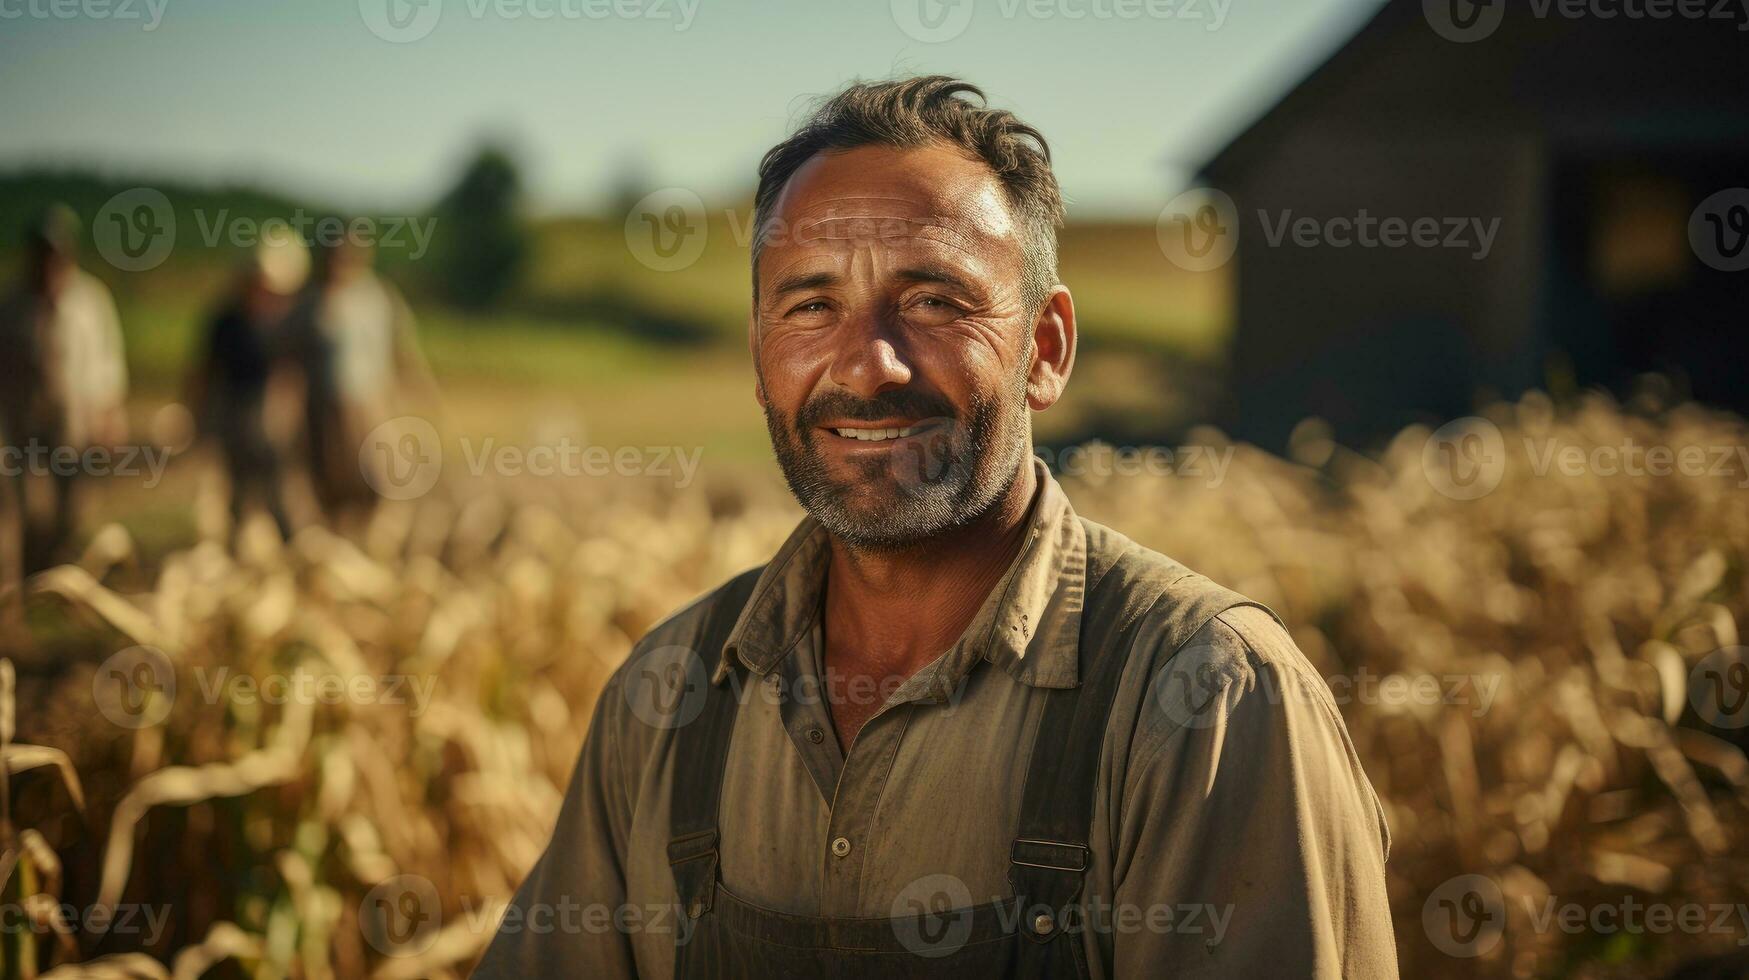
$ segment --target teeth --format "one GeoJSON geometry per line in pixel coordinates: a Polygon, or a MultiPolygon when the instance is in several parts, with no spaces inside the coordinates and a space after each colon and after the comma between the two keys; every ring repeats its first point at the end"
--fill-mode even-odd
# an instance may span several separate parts
{"type": "Polygon", "coordinates": [[[834,430],[839,436],[864,441],[882,441],[910,436],[918,429],[915,425],[899,428],[868,429],[864,428],[838,428],[834,430]]]}

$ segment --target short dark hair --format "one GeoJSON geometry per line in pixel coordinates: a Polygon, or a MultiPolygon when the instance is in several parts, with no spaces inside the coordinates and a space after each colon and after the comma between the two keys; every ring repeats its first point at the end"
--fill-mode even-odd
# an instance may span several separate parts
{"type": "Polygon", "coordinates": [[[785,184],[799,167],[820,152],[874,145],[909,148],[938,143],[957,148],[986,163],[1004,187],[1009,205],[1022,226],[1026,256],[1023,295],[1036,310],[1057,282],[1057,228],[1062,225],[1064,208],[1059,186],[1050,166],[1050,151],[1042,134],[1007,110],[989,108],[983,92],[973,84],[939,74],[878,82],[856,82],[817,104],[800,128],[762,156],[755,199],[753,261],[756,268],[765,225],[785,184]]]}

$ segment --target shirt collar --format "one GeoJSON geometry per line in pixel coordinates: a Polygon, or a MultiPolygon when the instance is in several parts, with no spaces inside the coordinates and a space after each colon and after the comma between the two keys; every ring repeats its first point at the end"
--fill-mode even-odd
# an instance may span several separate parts
{"type": "MultiPolygon", "coordinates": [[[[1086,534],[1063,491],[1041,460],[1033,459],[1039,487],[1029,513],[1027,535],[1018,554],[957,641],[946,653],[906,682],[900,693],[916,685],[924,699],[946,701],[980,658],[1001,667],[1016,680],[1034,687],[1071,688],[1078,685],[1078,644],[1086,578],[1086,534]]],[[[830,546],[828,533],[810,516],[797,526],[760,577],[723,650],[713,683],[727,678],[731,656],[757,675],[767,675],[788,656],[793,656],[819,619],[830,546]]]]}

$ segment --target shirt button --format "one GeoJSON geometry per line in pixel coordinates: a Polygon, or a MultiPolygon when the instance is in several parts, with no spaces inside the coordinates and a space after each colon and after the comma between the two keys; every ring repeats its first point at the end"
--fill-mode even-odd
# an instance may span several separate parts
{"type": "Polygon", "coordinates": [[[831,850],[834,855],[841,858],[846,856],[850,853],[851,847],[851,842],[845,837],[841,836],[834,839],[831,843],[831,850]]]}
{"type": "Polygon", "coordinates": [[[814,744],[822,744],[824,737],[823,730],[816,728],[810,728],[806,734],[809,741],[814,744]]]}
{"type": "Polygon", "coordinates": [[[1035,932],[1040,935],[1046,935],[1050,933],[1054,927],[1054,918],[1049,912],[1041,912],[1036,917],[1033,924],[1035,932]]]}

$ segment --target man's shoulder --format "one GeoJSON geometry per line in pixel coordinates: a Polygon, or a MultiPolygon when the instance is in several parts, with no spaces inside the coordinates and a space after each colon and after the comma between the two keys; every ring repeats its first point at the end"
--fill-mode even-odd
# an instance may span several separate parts
{"type": "Polygon", "coordinates": [[[650,668],[652,660],[672,661],[689,674],[701,672],[708,678],[722,652],[718,649],[707,649],[707,631],[717,627],[724,639],[747,601],[765,566],[758,566],[737,574],[692,600],[651,627],[633,645],[626,659],[614,672],[608,683],[609,689],[623,685],[628,677],[650,668]]]}
{"type": "MultiPolygon", "coordinates": [[[[1136,542],[1116,530],[1082,518],[1088,532],[1088,555],[1102,557],[1123,580],[1119,587],[1161,594],[1141,615],[1131,656],[1148,675],[1154,708],[1189,702],[1194,713],[1211,701],[1259,695],[1279,702],[1282,688],[1291,686],[1315,700],[1330,703],[1328,686],[1276,615],[1258,600],[1198,572],[1170,556],[1136,542]],[[1189,615],[1189,626],[1175,621],[1189,615]]],[[[1159,722],[1188,721],[1168,710],[1159,722]]]]}
{"type": "Polygon", "coordinates": [[[1134,541],[1115,529],[1081,518],[1086,530],[1089,560],[1107,565],[1113,588],[1157,597],[1141,615],[1139,635],[1160,639],[1161,627],[1193,606],[1201,610],[1189,612],[1193,628],[1184,633],[1180,643],[1168,650],[1149,649],[1163,660],[1178,649],[1195,645],[1224,661],[1244,660],[1248,654],[1286,664],[1306,662],[1276,616],[1261,602],[1203,574],[1172,557],[1134,541]]]}
{"type": "MultiPolygon", "coordinates": [[[[1219,584],[1195,571],[1173,557],[1138,542],[1116,529],[1084,517],[1077,517],[1085,531],[1086,551],[1090,576],[1109,577],[1119,590],[1146,590],[1151,583],[1155,591],[1173,584],[1175,594],[1182,597],[1195,592],[1220,590],[1219,584]],[[1096,567],[1105,569],[1104,573],[1096,572],[1096,567]]],[[[1156,606],[1156,612],[1171,608],[1170,603],[1156,606]]]]}
{"type": "Polygon", "coordinates": [[[725,636],[748,601],[766,566],[760,565],[745,570],[730,577],[715,587],[696,598],[651,628],[639,644],[673,644],[702,639],[707,628],[717,626],[725,636]]]}
{"type": "Polygon", "coordinates": [[[1181,644],[1140,641],[1131,656],[1146,659],[1146,690],[1138,719],[1138,733],[1160,738],[1179,731],[1225,727],[1242,715],[1252,730],[1279,730],[1310,721],[1334,735],[1341,726],[1340,714],[1328,684],[1281,623],[1267,608],[1247,601],[1218,612],[1181,644]]]}
{"type": "Polygon", "coordinates": [[[1206,676],[1220,678],[1222,684],[1236,684],[1248,689],[1276,680],[1299,683],[1314,681],[1322,688],[1323,681],[1285,627],[1265,608],[1258,605],[1237,605],[1223,611],[1211,619],[1176,652],[1159,651],[1168,655],[1156,666],[1186,672],[1194,671],[1206,676]]]}

